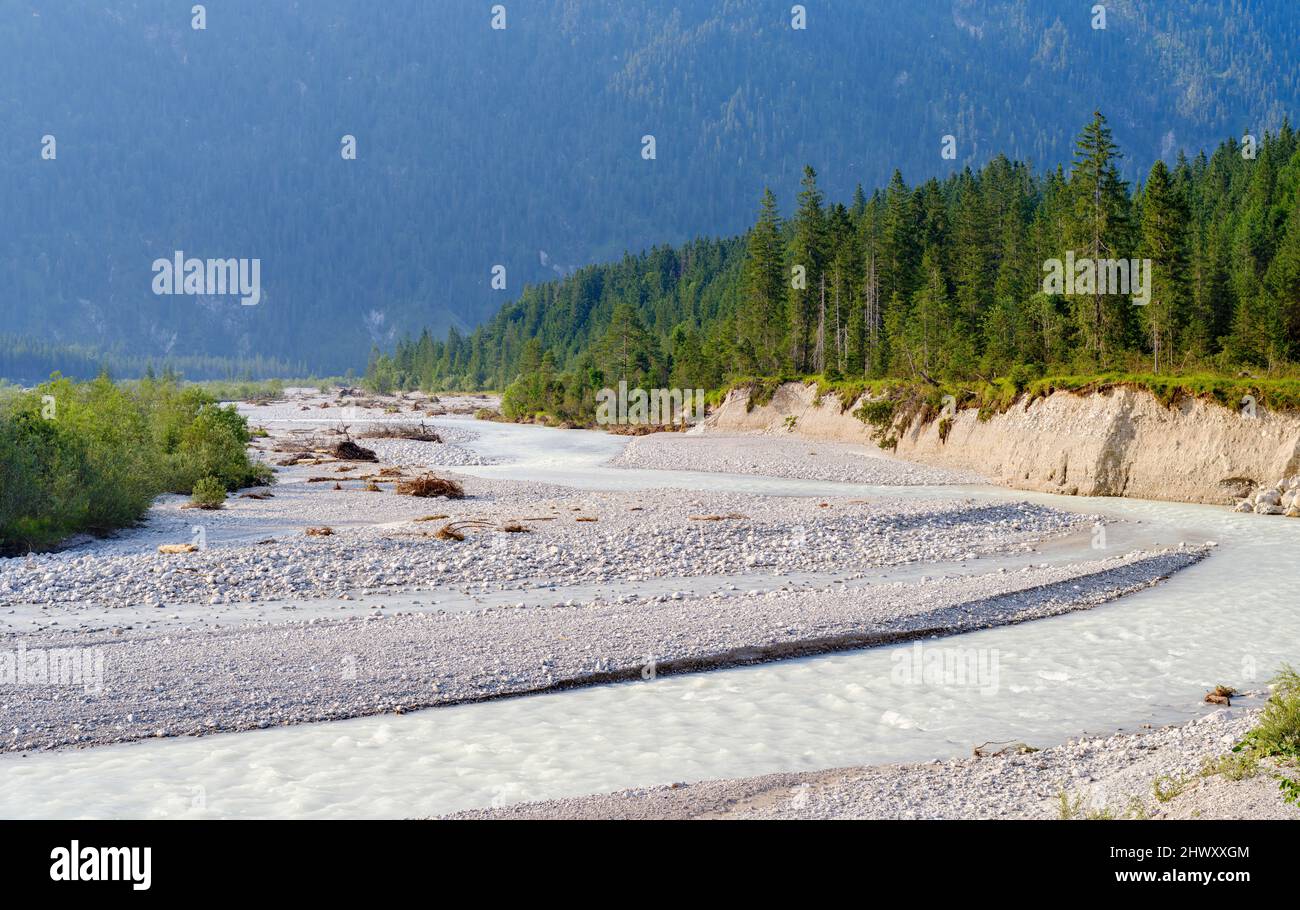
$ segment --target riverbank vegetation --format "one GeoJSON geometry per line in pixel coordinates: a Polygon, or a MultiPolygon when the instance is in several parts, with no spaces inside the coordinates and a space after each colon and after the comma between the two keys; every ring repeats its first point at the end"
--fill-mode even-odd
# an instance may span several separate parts
{"type": "Polygon", "coordinates": [[[1037,175],[1025,164],[997,156],[981,169],[909,186],[899,174],[870,196],[860,188],[848,204],[826,202],[813,169],[807,167],[793,217],[782,218],[772,192],[764,192],[756,222],[746,236],[662,247],[527,289],[474,334],[402,341],[391,354],[373,351],[364,382],[378,389],[504,388],[506,413],[586,422],[601,387],[702,388],[718,393],[752,377],[815,377],[824,385],[868,388],[899,383],[960,391],[993,407],[1008,396],[1121,384],[1147,388],[1166,402],[1188,393],[1235,406],[1248,394],[1264,407],[1300,406],[1300,202],[1300,145],[1289,124],[1246,145],[1229,139],[1212,152],[1153,164],[1144,183],[1132,187],[1119,177],[1120,151],[1100,113],[1079,134],[1073,166],[1037,175]],[[1080,258],[1150,259],[1148,304],[1134,304],[1134,293],[1049,294],[1044,291],[1045,263],[1071,255],[1080,258]]]}
{"type": "Polygon", "coordinates": [[[1300,804],[1300,733],[1300,673],[1288,665],[1273,682],[1273,692],[1261,715],[1259,724],[1251,730],[1234,751],[1239,759],[1250,765],[1266,759],[1273,765],[1273,773],[1286,802],[1300,804]]]}
{"type": "Polygon", "coordinates": [[[198,387],[182,385],[177,379],[148,378],[131,384],[117,384],[105,377],[83,383],[56,375],[50,381],[26,392],[12,387],[0,397],[0,553],[7,555],[47,548],[76,533],[105,534],[138,521],[159,493],[176,493],[213,495],[214,484],[228,490],[271,482],[270,467],[251,461],[246,450],[251,435],[243,417],[198,387]]]}

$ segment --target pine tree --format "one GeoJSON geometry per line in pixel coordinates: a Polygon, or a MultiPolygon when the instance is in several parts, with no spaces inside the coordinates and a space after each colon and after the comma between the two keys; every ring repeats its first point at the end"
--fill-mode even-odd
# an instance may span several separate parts
{"type": "MultiPolygon", "coordinates": [[[[1120,178],[1116,163],[1121,156],[1102,114],[1095,111],[1093,119],[1084,129],[1077,141],[1070,181],[1074,206],[1067,230],[1067,239],[1078,257],[1091,259],[1094,263],[1104,258],[1128,258],[1129,235],[1127,185],[1120,178]]],[[[1075,299],[1076,319],[1087,351],[1098,365],[1106,364],[1110,353],[1123,345],[1129,317],[1127,301],[1114,295],[1102,294],[1099,281],[1092,295],[1075,299]]]]}
{"type": "Polygon", "coordinates": [[[1186,265],[1184,228],[1187,216],[1183,203],[1174,189],[1169,171],[1163,161],[1157,161],[1150,173],[1142,198],[1142,256],[1151,261],[1151,270],[1146,279],[1150,282],[1150,300],[1140,313],[1151,345],[1154,372],[1160,373],[1162,363],[1172,363],[1174,354],[1174,338],[1181,325],[1186,305],[1186,265]]]}
{"type": "Polygon", "coordinates": [[[886,192],[879,250],[879,269],[882,300],[907,299],[913,286],[915,265],[919,257],[918,232],[913,195],[904,182],[900,172],[895,170],[886,192]]]}
{"type": "Polygon", "coordinates": [[[1270,293],[1281,305],[1281,312],[1287,344],[1283,354],[1290,358],[1295,358],[1300,351],[1300,183],[1290,203],[1291,209],[1286,228],[1266,275],[1266,285],[1270,293]]]}
{"type": "Polygon", "coordinates": [[[825,217],[822,204],[822,195],[817,186],[815,169],[805,165],[797,213],[793,221],[794,230],[788,260],[791,268],[802,268],[802,280],[798,282],[791,281],[789,296],[789,318],[791,366],[797,372],[807,372],[811,364],[813,343],[811,338],[817,319],[825,260],[825,217]]]}
{"type": "Polygon", "coordinates": [[[759,375],[773,375],[781,370],[781,345],[785,337],[787,280],[781,234],[781,226],[776,197],[769,188],[764,190],[758,219],[748,236],[743,282],[745,295],[737,314],[737,335],[747,347],[751,361],[747,366],[759,375]]]}
{"type": "Polygon", "coordinates": [[[658,385],[655,373],[657,352],[653,338],[632,306],[626,303],[620,303],[615,306],[609,323],[597,348],[597,363],[609,388],[621,381],[626,381],[630,387],[652,387],[658,385]]]}
{"type": "Polygon", "coordinates": [[[991,230],[993,225],[985,208],[979,186],[967,170],[960,181],[955,208],[953,279],[956,297],[956,314],[963,330],[973,336],[977,333],[989,305],[994,284],[995,238],[991,230]]]}

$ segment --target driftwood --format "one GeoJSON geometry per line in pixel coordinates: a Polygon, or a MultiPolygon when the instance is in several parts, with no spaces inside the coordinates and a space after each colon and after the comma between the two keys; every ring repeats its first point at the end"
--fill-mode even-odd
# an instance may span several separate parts
{"type": "Polygon", "coordinates": [[[457,481],[444,478],[440,478],[432,474],[425,474],[416,478],[398,483],[396,490],[400,494],[429,498],[434,497],[445,497],[449,499],[462,499],[466,497],[463,488],[457,481]]]}

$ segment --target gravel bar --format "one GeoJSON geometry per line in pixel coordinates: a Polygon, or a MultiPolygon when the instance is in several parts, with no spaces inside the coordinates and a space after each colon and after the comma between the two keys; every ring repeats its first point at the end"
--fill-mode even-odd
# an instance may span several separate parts
{"type": "Polygon", "coordinates": [[[153,508],[149,524],[115,541],[86,548],[0,560],[0,622],[14,605],[42,611],[51,623],[67,624],[80,609],[201,603],[223,605],[473,587],[484,589],[531,580],[557,585],[766,572],[849,572],[911,563],[942,562],[1029,551],[1039,542],[1086,528],[1095,518],[1020,502],[841,500],[677,491],[584,493],[544,484],[462,477],[466,500],[427,499],[361,490],[331,491],[326,483],[311,484],[297,467],[268,500],[234,499],[221,511],[182,510],[182,497],[166,497],[153,508]],[[160,555],[158,544],[191,541],[195,526],[202,527],[206,549],[175,555],[160,555]],[[486,524],[465,529],[465,541],[439,540],[435,532],[447,522],[474,519],[486,524]],[[329,537],[308,537],[305,529],[323,525],[333,529],[329,537]],[[501,530],[512,523],[527,529],[516,533],[501,530]]]}
{"type": "Polygon", "coordinates": [[[1032,566],[969,577],[810,591],[725,594],[654,602],[488,609],[472,612],[403,614],[220,630],[153,632],[141,629],[0,636],[0,659],[24,649],[26,663],[51,664],[53,650],[99,661],[101,687],[41,684],[39,676],[0,690],[6,722],[1,745],[5,751],[43,750],[330,720],[739,665],[991,627],[1084,609],[1150,586],[1205,557],[1209,547],[1140,552],[1066,566],[1032,566]]]}
{"type": "Polygon", "coordinates": [[[695,471],[888,486],[938,485],[971,485],[988,483],[982,476],[969,472],[962,472],[905,461],[874,447],[856,444],[757,434],[730,435],[716,432],[704,433],[690,432],[654,434],[631,439],[623,452],[609,462],[614,466],[645,469],[695,471]]]}

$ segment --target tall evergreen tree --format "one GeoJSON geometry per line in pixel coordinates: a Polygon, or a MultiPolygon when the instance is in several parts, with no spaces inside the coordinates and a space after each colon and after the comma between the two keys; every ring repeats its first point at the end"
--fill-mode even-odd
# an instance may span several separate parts
{"type": "Polygon", "coordinates": [[[769,187],[764,191],[757,222],[749,233],[744,271],[745,304],[737,311],[737,334],[743,343],[750,369],[761,375],[771,375],[779,372],[782,365],[781,346],[786,336],[786,288],[788,283],[777,200],[769,187]]]}
{"type": "MultiPolygon", "coordinates": [[[[1129,258],[1128,187],[1119,175],[1117,161],[1121,156],[1103,115],[1098,111],[1077,140],[1070,180],[1070,187],[1074,203],[1066,240],[1078,257],[1091,259],[1094,263],[1103,258],[1129,258]]],[[[1101,282],[1095,282],[1093,293],[1075,297],[1075,317],[1086,351],[1096,363],[1104,363],[1111,352],[1123,345],[1130,318],[1128,300],[1116,295],[1102,293],[1101,282]]]]}
{"type": "Polygon", "coordinates": [[[1163,161],[1157,161],[1151,171],[1142,196],[1142,256],[1151,261],[1151,270],[1148,275],[1150,300],[1141,310],[1141,317],[1151,347],[1154,373],[1172,363],[1175,353],[1174,340],[1181,328],[1186,308],[1185,206],[1174,188],[1170,174],[1163,161]]]}
{"type": "Polygon", "coordinates": [[[790,283],[788,324],[790,335],[789,347],[792,367],[796,372],[807,372],[811,366],[818,318],[824,292],[823,276],[826,256],[826,232],[822,193],[817,186],[817,174],[811,166],[805,166],[797,212],[793,221],[793,230],[788,259],[792,274],[790,283]]]}

